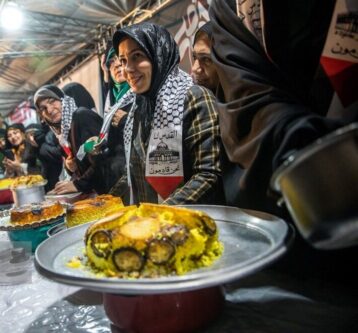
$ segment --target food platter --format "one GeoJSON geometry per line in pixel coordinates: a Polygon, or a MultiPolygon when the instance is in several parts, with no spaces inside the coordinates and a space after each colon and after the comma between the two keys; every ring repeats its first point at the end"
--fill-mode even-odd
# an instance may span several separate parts
{"type": "Polygon", "coordinates": [[[56,217],[45,219],[40,221],[27,224],[19,225],[13,225],[10,221],[10,210],[0,211],[0,231],[4,231],[8,232],[9,239],[15,244],[18,242],[27,242],[31,243],[31,247],[33,252],[42,241],[48,237],[47,233],[49,229],[58,224],[63,222],[65,214],[62,214],[56,217]]]}
{"type": "Polygon", "coordinates": [[[30,222],[32,223],[18,224],[12,224],[10,220],[10,211],[12,210],[2,210],[4,211],[0,211],[0,231],[14,231],[18,230],[35,229],[41,226],[49,225],[53,226],[54,222],[58,223],[58,221],[64,220],[65,213],[62,213],[55,217],[45,218],[38,221],[30,222]]]}
{"type": "Polygon", "coordinates": [[[84,269],[68,267],[67,263],[76,256],[83,256],[84,244],[83,240],[84,234],[89,224],[80,225],[58,233],[43,242],[37,249],[35,255],[35,265],[38,271],[43,275],[58,282],[82,287],[88,289],[109,293],[133,295],[158,294],[194,290],[224,284],[251,274],[265,267],[279,258],[286,252],[294,236],[293,229],[281,219],[268,214],[254,211],[245,211],[234,207],[195,205],[183,207],[204,211],[216,220],[219,232],[219,238],[224,244],[224,253],[212,266],[196,270],[181,276],[171,276],[156,278],[127,279],[109,278],[99,278],[84,269]]]}

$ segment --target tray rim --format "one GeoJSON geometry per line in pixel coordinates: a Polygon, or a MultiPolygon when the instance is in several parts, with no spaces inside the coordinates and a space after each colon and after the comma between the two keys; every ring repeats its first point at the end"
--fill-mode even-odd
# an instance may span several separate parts
{"type": "Polygon", "coordinates": [[[45,194],[45,198],[52,199],[52,200],[55,199],[59,200],[63,198],[64,199],[72,199],[83,194],[83,192],[71,192],[73,193],[57,194],[45,194]]]}
{"type": "MultiPolygon", "coordinates": [[[[153,294],[160,294],[199,289],[210,287],[227,283],[242,278],[259,270],[267,266],[276,260],[284,254],[292,243],[295,233],[293,227],[280,218],[263,212],[243,210],[236,207],[223,206],[193,205],[181,205],[179,206],[193,209],[202,210],[218,221],[227,222],[244,225],[248,228],[255,229],[272,241],[271,246],[268,250],[240,264],[229,267],[224,270],[219,270],[209,271],[204,275],[201,270],[186,275],[165,277],[154,279],[147,278],[136,279],[97,278],[91,277],[70,275],[59,272],[53,266],[53,262],[50,264],[44,264],[41,259],[46,253],[48,245],[58,237],[66,238],[66,233],[74,233],[89,226],[91,222],[64,230],[54,235],[46,240],[36,249],[35,256],[35,266],[39,273],[46,277],[61,283],[107,293],[134,295],[153,294]],[[241,221],[231,220],[224,220],[213,216],[215,211],[223,211],[227,213],[229,217],[237,216],[235,217],[241,221]],[[273,230],[270,231],[269,225],[282,229],[280,234],[273,233],[273,230]],[[225,274],[219,276],[217,274],[224,271],[225,274]],[[263,223],[266,228],[261,228],[263,223]]],[[[53,260],[66,248],[77,243],[79,239],[69,241],[70,237],[67,237],[67,245],[59,248],[53,260]]]]}
{"type": "Polygon", "coordinates": [[[9,223],[10,221],[10,212],[11,209],[7,210],[0,211],[0,231],[12,232],[13,231],[19,231],[31,229],[35,229],[46,225],[50,225],[58,221],[66,216],[66,210],[62,213],[54,217],[47,218],[40,221],[36,221],[29,223],[22,224],[16,225],[17,224],[12,225],[8,224],[9,225],[4,225],[5,223],[9,223]],[[7,218],[9,221],[5,222],[4,222],[7,218]]]}

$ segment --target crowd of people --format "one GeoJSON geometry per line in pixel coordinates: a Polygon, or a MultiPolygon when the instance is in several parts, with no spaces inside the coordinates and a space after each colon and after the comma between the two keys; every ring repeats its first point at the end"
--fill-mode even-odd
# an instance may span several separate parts
{"type": "Polygon", "coordinates": [[[245,2],[212,0],[210,11],[210,22],[200,27],[193,38],[191,75],[179,68],[180,58],[177,44],[166,28],[152,23],[141,23],[122,28],[115,32],[101,61],[104,79],[105,99],[103,119],[95,110],[93,99],[81,85],[73,84],[61,89],[53,85],[40,86],[33,99],[42,125],[25,128],[20,124],[13,124],[1,130],[2,163],[7,177],[41,171],[48,181],[47,190],[57,194],[80,192],[110,193],[121,197],[127,205],[145,202],[169,204],[211,204],[228,205],[268,212],[290,220],[290,216],[284,207],[278,207],[270,189],[270,180],[274,172],[291,153],[306,146],[318,138],[357,119],[356,109],[349,119],[329,119],[315,103],[318,97],[311,94],[335,1],[328,1],[324,8],[316,1],[303,1],[289,7],[283,0],[265,7],[259,0],[245,2]],[[295,17],[287,14],[285,20],[280,15],[283,6],[287,12],[299,9],[301,14],[294,25],[288,18],[295,17]],[[278,24],[286,29],[277,29],[278,24]]]}

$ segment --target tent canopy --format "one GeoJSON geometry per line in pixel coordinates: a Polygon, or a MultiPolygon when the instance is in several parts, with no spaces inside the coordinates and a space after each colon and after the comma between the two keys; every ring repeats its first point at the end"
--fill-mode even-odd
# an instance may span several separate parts
{"type": "MultiPolygon", "coordinates": [[[[96,53],[104,46],[106,40],[117,25],[131,23],[135,18],[149,11],[163,1],[133,0],[68,0],[64,1],[52,0],[17,0],[16,3],[23,12],[24,20],[22,28],[16,32],[10,32],[0,27],[0,115],[7,115],[22,101],[33,95],[37,88],[46,83],[60,77],[69,66],[74,65],[78,59],[83,59],[96,53]]],[[[0,12],[9,1],[0,0],[0,12]]]]}

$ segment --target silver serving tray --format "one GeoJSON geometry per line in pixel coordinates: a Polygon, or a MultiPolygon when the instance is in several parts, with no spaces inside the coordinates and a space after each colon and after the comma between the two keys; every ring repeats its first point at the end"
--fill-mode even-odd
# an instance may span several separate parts
{"type": "Polygon", "coordinates": [[[254,211],[246,211],[233,207],[198,205],[187,205],[186,207],[204,211],[216,220],[219,232],[219,237],[224,245],[224,251],[221,257],[210,267],[198,269],[181,276],[172,276],[157,278],[126,279],[112,278],[98,278],[83,269],[68,268],[66,264],[75,256],[83,256],[84,244],[84,234],[89,224],[82,225],[65,230],[44,241],[37,249],[35,255],[35,266],[42,275],[61,283],[77,286],[97,291],[110,293],[136,295],[169,293],[199,289],[224,284],[251,274],[263,268],[276,260],[285,253],[294,236],[293,229],[281,219],[268,214],[254,211]]]}

